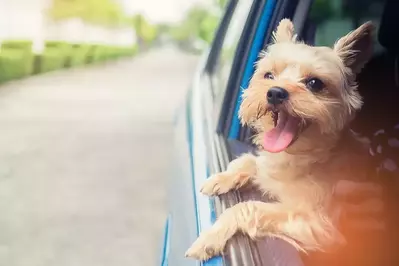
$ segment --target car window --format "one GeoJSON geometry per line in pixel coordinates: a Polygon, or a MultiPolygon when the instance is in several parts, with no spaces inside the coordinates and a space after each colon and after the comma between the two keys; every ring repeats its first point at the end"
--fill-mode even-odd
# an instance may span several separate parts
{"type": "MultiPolygon", "coordinates": [[[[345,35],[359,26],[366,21],[372,21],[378,29],[385,1],[386,0],[314,0],[314,1],[310,9],[308,25],[307,29],[313,31],[305,33],[305,36],[312,36],[311,41],[315,46],[332,46],[338,38],[345,35]]],[[[382,48],[377,41],[377,34],[375,34],[375,50],[379,50],[382,48]]]]}
{"type": "Polygon", "coordinates": [[[214,97],[218,97],[225,91],[229,77],[237,47],[246,22],[249,13],[252,5],[254,1],[250,0],[240,0],[237,5],[232,16],[224,38],[223,42],[216,65],[214,75],[214,97]]]}

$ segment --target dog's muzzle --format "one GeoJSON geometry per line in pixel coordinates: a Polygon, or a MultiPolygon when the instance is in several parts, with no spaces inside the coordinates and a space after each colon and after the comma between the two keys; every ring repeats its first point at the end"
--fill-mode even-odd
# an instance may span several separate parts
{"type": "Polygon", "coordinates": [[[272,105],[276,106],[281,104],[288,99],[289,95],[288,91],[283,88],[277,87],[273,87],[269,89],[267,93],[267,102],[272,105]]]}

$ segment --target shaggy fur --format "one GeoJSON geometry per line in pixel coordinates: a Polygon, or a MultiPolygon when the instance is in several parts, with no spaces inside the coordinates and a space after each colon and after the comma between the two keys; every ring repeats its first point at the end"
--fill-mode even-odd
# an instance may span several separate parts
{"type": "Polygon", "coordinates": [[[210,177],[203,186],[202,193],[211,196],[222,194],[234,189],[238,189],[250,182],[256,184],[260,190],[276,198],[279,202],[271,203],[254,201],[242,202],[224,211],[210,230],[203,232],[187,252],[186,256],[204,260],[223,252],[226,243],[238,230],[254,238],[272,236],[284,239],[301,251],[321,250],[326,251],[345,243],[345,239],[338,229],[337,222],[331,213],[331,204],[333,185],[340,179],[355,180],[366,180],[371,172],[366,169],[367,161],[364,143],[357,139],[349,129],[349,124],[354,117],[355,112],[361,108],[362,103],[355,81],[356,75],[371,56],[372,35],[373,27],[371,23],[366,23],[337,41],[333,48],[309,46],[296,40],[293,23],[289,20],[284,18],[273,35],[274,41],[262,54],[249,87],[244,93],[239,115],[243,124],[254,128],[257,133],[253,141],[261,147],[264,134],[275,126],[266,97],[268,90],[272,87],[281,87],[288,91],[289,99],[283,103],[284,112],[300,120],[300,131],[294,142],[281,152],[273,153],[260,150],[257,156],[246,154],[232,161],[226,171],[210,177]],[[312,92],[305,86],[305,81],[315,77],[323,81],[324,87],[320,92],[312,92]],[[264,78],[266,73],[272,73],[273,79],[264,78]]]}

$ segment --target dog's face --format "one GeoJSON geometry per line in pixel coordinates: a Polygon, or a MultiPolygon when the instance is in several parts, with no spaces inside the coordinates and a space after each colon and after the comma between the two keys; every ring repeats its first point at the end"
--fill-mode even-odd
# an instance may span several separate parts
{"type": "Polygon", "coordinates": [[[279,152],[294,144],[306,130],[311,130],[323,135],[338,135],[353,119],[355,111],[361,108],[361,98],[357,91],[355,76],[369,59],[372,51],[372,35],[373,27],[371,23],[365,23],[357,29],[337,41],[333,48],[325,47],[313,47],[297,41],[292,22],[287,19],[283,19],[274,33],[274,43],[268,46],[262,57],[257,64],[257,68],[251,80],[249,87],[244,93],[239,115],[242,123],[254,128],[258,133],[254,143],[262,145],[265,150],[272,152],[279,152]]]}

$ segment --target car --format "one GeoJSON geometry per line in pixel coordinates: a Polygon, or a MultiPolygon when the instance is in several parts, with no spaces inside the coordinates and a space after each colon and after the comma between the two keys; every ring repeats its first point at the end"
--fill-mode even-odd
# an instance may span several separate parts
{"type": "MultiPolygon", "coordinates": [[[[184,258],[185,252],[195,240],[201,231],[211,227],[219,214],[229,207],[241,201],[261,197],[255,191],[233,192],[211,199],[199,192],[201,185],[210,175],[224,170],[232,159],[245,152],[252,152],[255,148],[251,143],[251,130],[241,126],[237,115],[242,93],[247,87],[260,53],[272,39],[272,33],[281,19],[289,18],[293,21],[299,38],[312,45],[333,45],[335,40],[369,20],[373,21],[380,28],[375,40],[375,54],[382,53],[389,59],[382,64],[397,64],[399,53],[398,30],[399,1],[393,0],[232,0],[227,3],[224,14],[211,46],[202,56],[183,106],[179,110],[176,120],[175,149],[173,160],[174,171],[169,183],[168,217],[166,223],[160,262],[161,266],[201,265],[205,266],[268,265],[311,265],[292,246],[282,240],[269,238],[257,241],[250,241],[246,236],[238,235],[228,243],[225,255],[202,262],[184,258]]],[[[369,118],[375,109],[366,108],[360,116],[358,124],[368,121],[376,128],[382,120],[369,118]]],[[[374,108],[371,95],[365,98],[365,105],[374,108]]],[[[398,71],[396,67],[395,78],[399,87],[398,71]]],[[[368,73],[364,78],[371,78],[368,73]]],[[[323,263],[314,265],[328,265],[323,263]]]]}

